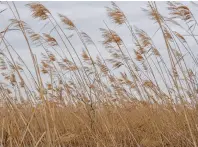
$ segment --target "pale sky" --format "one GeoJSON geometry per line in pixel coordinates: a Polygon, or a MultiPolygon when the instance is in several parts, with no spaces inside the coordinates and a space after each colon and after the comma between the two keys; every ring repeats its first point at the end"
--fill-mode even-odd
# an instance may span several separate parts
{"type": "MultiPolygon", "coordinates": [[[[131,37],[129,32],[125,26],[119,26],[111,22],[107,16],[105,7],[111,7],[111,2],[42,2],[50,11],[56,18],[59,23],[60,21],[57,14],[59,13],[65,15],[72,20],[79,30],[88,33],[98,46],[104,57],[108,57],[108,55],[103,47],[100,42],[102,40],[101,33],[99,28],[106,28],[103,22],[104,20],[111,29],[116,31],[122,38],[129,49],[131,48],[132,53],[132,46],[131,37]]],[[[136,26],[141,29],[145,31],[151,36],[155,33],[158,28],[158,25],[148,18],[147,14],[141,10],[146,7],[147,2],[141,2],[115,2],[120,7],[127,17],[129,21],[132,26],[136,26]]],[[[31,60],[30,56],[29,51],[26,44],[24,43],[24,39],[20,32],[15,31],[13,32],[7,33],[6,37],[12,45],[22,57],[29,66],[31,66],[31,60]]],[[[29,2],[15,2],[22,20],[26,22],[31,28],[37,32],[41,29],[46,22],[40,21],[31,17],[31,13],[27,6],[24,6],[29,2]]],[[[13,16],[8,8],[7,10],[0,14],[0,21],[1,19],[0,27],[0,31],[3,31],[10,23],[9,19],[13,19],[13,16]]],[[[163,40],[159,39],[161,35],[158,32],[153,38],[155,44],[158,48],[161,54],[165,56],[166,53],[163,40]]],[[[80,55],[81,51],[82,53],[83,46],[79,39],[77,39],[74,34],[72,41],[80,55]]],[[[165,2],[157,2],[158,10],[163,14],[167,14],[165,2]]],[[[43,50],[38,47],[32,49],[39,58],[43,50]]],[[[198,53],[197,46],[195,46],[195,42],[191,41],[190,46],[192,46],[196,55],[198,53]]],[[[198,7],[192,10],[196,18],[198,18],[198,7]]],[[[6,5],[0,3],[0,10],[6,9],[6,5]]],[[[49,29],[45,28],[41,33],[49,33],[49,29]]],[[[95,50],[90,50],[91,54],[95,57],[95,50]]],[[[184,2],[189,6],[194,8],[190,2],[184,2]]],[[[69,35],[73,33],[65,29],[66,33],[69,35]]],[[[173,25],[172,30],[176,29],[173,25]]]]}

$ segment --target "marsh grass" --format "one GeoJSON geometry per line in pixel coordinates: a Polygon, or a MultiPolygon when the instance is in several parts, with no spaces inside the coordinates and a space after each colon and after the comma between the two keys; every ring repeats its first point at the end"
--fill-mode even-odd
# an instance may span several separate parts
{"type": "MultiPolygon", "coordinates": [[[[114,24],[126,27],[130,34],[130,37],[133,44],[133,48],[129,48],[126,42],[120,37],[116,31],[111,29],[104,20],[104,28],[100,28],[102,39],[100,40],[104,48],[109,54],[109,58],[104,58],[102,51],[87,33],[79,30],[73,20],[62,14],[58,14],[58,20],[45,6],[40,3],[29,3],[27,6],[30,10],[34,19],[45,22],[45,27],[49,27],[48,32],[35,32],[25,21],[21,19],[18,9],[14,2],[5,2],[13,17],[10,21],[9,25],[1,31],[0,42],[1,49],[0,60],[1,75],[4,79],[0,86],[1,101],[0,114],[0,144],[4,147],[32,147],[46,146],[85,147],[130,147],[134,146],[143,147],[197,147],[198,139],[198,115],[197,99],[198,93],[196,68],[198,64],[196,55],[188,42],[189,38],[198,45],[195,31],[198,25],[197,21],[190,9],[186,5],[176,2],[168,2],[167,5],[168,16],[163,16],[160,12],[158,6],[155,2],[147,2],[147,8],[142,10],[157,24],[156,33],[160,34],[164,49],[168,56],[162,54],[152,37],[148,35],[145,31],[130,24],[124,12],[112,1],[111,6],[106,8],[108,17],[114,24]],[[32,70],[27,64],[14,46],[10,43],[8,33],[14,33],[18,30],[22,35],[31,59],[32,70]],[[78,37],[81,44],[84,50],[80,53],[70,39],[74,36],[78,37]],[[42,50],[42,59],[38,58],[34,51],[35,47],[42,50]],[[183,30],[187,35],[182,35],[171,28],[172,25],[183,30]],[[98,53],[96,58],[91,53],[90,48],[98,53]],[[189,66],[189,61],[192,61],[193,66],[189,66]],[[73,35],[67,34],[68,29],[73,35]]],[[[195,8],[197,3],[192,3],[195,8]]],[[[0,13],[3,15],[4,11],[0,13]]]]}

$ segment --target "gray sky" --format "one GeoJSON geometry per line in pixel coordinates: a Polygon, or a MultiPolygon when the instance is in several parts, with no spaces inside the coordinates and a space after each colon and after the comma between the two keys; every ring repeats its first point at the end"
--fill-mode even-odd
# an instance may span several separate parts
{"type": "MultiPolygon", "coordinates": [[[[109,27],[117,32],[123,39],[128,46],[132,45],[131,44],[131,38],[129,32],[126,27],[116,25],[111,22],[107,16],[105,6],[111,6],[111,2],[42,2],[54,15],[59,22],[58,13],[65,15],[73,21],[78,28],[80,30],[87,33],[102,49],[100,50],[103,51],[104,49],[98,41],[102,41],[101,34],[99,28],[106,28],[103,22],[103,20],[107,23],[109,27]]],[[[146,31],[149,35],[153,35],[153,33],[157,30],[156,26],[152,21],[148,19],[145,13],[140,9],[146,6],[146,2],[117,2],[117,4],[124,12],[131,24],[137,26],[142,29],[146,31]]],[[[31,17],[31,13],[29,9],[25,5],[29,2],[15,2],[19,12],[22,20],[24,20],[34,31],[38,32],[46,22],[40,21],[31,17]]],[[[20,32],[11,32],[6,36],[9,36],[9,41],[17,50],[19,52],[24,55],[25,60],[32,60],[28,56],[27,44],[23,43],[23,38],[20,32]]],[[[0,19],[1,21],[0,25],[0,29],[3,30],[11,22],[8,20],[14,18],[8,9],[4,13],[0,14],[0,19]]],[[[83,47],[80,41],[74,36],[73,42],[75,43],[75,47],[81,52],[83,47]]],[[[39,48],[35,48],[34,52],[39,55],[41,51],[39,48]]],[[[48,33],[49,31],[47,28],[42,31],[44,33],[48,33]]],[[[67,31],[68,35],[73,33],[71,31],[67,31]]],[[[6,6],[1,6],[0,8],[2,9],[6,6]]],[[[93,54],[94,54],[95,50],[92,50],[93,54]]],[[[105,52],[104,56],[107,54],[105,52]]]]}
{"type": "MultiPolygon", "coordinates": [[[[59,22],[58,13],[65,15],[73,21],[79,30],[86,32],[97,44],[101,49],[101,51],[105,57],[107,55],[104,48],[99,41],[102,41],[101,34],[99,28],[105,28],[103,21],[107,22],[108,26],[112,29],[117,31],[117,32],[126,42],[127,46],[131,46],[131,40],[130,35],[126,27],[118,26],[112,23],[107,16],[105,6],[111,6],[111,2],[42,2],[51,12],[57,19],[59,22]]],[[[147,18],[145,13],[140,8],[146,6],[146,2],[117,2],[117,5],[124,11],[130,22],[130,23],[139,27],[146,30],[149,30],[152,35],[154,29],[156,30],[155,26],[152,21],[147,18]]],[[[27,63],[31,63],[31,60],[27,46],[24,42],[24,39],[20,32],[15,31],[8,33],[6,37],[7,37],[9,41],[22,56],[27,63]]],[[[43,26],[46,22],[44,21],[40,21],[31,17],[31,13],[29,9],[25,5],[29,2],[15,2],[19,12],[21,19],[25,21],[34,31],[38,32],[43,26]]],[[[1,21],[0,26],[1,31],[7,27],[10,23],[9,19],[13,19],[13,16],[9,10],[5,10],[0,16],[1,21]]],[[[75,44],[75,48],[80,52],[82,51],[82,45],[79,39],[74,36],[71,41],[75,44]]],[[[35,48],[33,52],[39,56],[42,50],[39,48],[35,48]]],[[[46,29],[42,30],[43,33],[47,33],[50,31],[46,28],[46,29]]],[[[69,36],[73,32],[65,30],[69,36]]],[[[94,56],[96,50],[90,50],[94,56]]],[[[0,10],[6,7],[5,5],[1,5],[0,10]]]]}
{"type": "MultiPolygon", "coordinates": [[[[131,52],[132,52],[132,46],[131,37],[128,30],[125,26],[119,26],[112,23],[107,16],[105,8],[107,6],[111,6],[111,2],[42,2],[51,12],[57,19],[59,22],[58,13],[63,14],[70,18],[78,28],[80,30],[87,33],[95,42],[98,46],[104,57],[108,56],[104,48],[99,41],[102,41],[101,34],[99,28],[105,28],[103,21],[104,20],[112,30],[116,30],[116,31],[121,37],[131,52]]],[[[145,8],[147,3],[148,2],[115,2],[123,11],[127,17],[131,25],[136,26],[141,29],[145,30],[151,37],[158,28],[158,25],[148,18],[147,13],[143,12],[141,8],[145,8]]],[[[29,52],[27,46],[24,42],[24,39],[20,32],[14,31],[16,32],[11,32],[6,35],[6,37],[13,46],[26,62],[27,64],[31,66],[31,60],[29,52]]],[[[37,32],[41,29],[46,22],[40,21],[31,17],[31,13],[29,9],[25,5],[29,2],[15,2],[22,20],[29,24],[31,28],[37,32]]],[[[0,21],[1,19],[0,27],[0,31],[4,30],[10,23],[9,19],[14,18],[9,10],[7,10],[0,14],[0,21]]],[[[166,56],[166,53],[163,40],[159,39],[161,37],[159,32],[153,38],[156,45],[160,51],[160,53],[166,56]]],[[[83,46],[78,38],[74,37],[72,38],[72,42],[79,53],[81,53],[83,46]]],[[[163,14],[167,14],[165,2],[157,2],[158,7],[159,11],[163,14]]],[[[37,47],[33,48],[34,54],[37,54],[38,58],[43,50],[37,47]]],[[[191,41],[190,46],[194,47],[194,51],[197,55],[197,45],[195,48],[195,42],[191,41]]],[[[198,8],[192,10],[197,18],[197,12],[198,8]]],[[[0,11],[7,6],[0,4],[0,11]]],[[[48,33],[49,29],[45,28],[42,32],[44,33],[48,33]]],[[[94,50],[89,49],[93,56],[96,55],[94,50]]],[[[72,31],[65,30],[68,35],[72,34],[72,31]]],[[[188,2],[184,2],[191,6],[193,5],[188,2]]],[[[172,26],[172,29],[175,30],[174,26],[172,26]]],[[[181,34],[184,32],[180,32],[181,34]]]]}

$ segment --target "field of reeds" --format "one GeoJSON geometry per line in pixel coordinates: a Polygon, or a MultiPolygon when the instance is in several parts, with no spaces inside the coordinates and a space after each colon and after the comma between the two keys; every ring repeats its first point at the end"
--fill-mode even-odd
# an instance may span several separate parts
{"type": "Polygon", "coordinates": [[[104,20],[104,27],[100,29],[102,38],[95,43],[87,33],[79,30],[74,22],[64,14],[58,14],[58,19],[41,3],[32,2],[26,5],[31,13],[33,19],[39,22],[46,22],[44,27],[49,31],[35,32],[26,21],[21,19],[18,7],[14,2],[3,2],[8,8],[1,11],[0,15],[4,15],[5,11],[10,11],[11,16],[10,23],[6,28],[0,28],[0,74],[0,147],[7,147],[129,147],[198,147],[198,78],[197,74],[198,60],[196,52],[198,45],[197,31],[198,25],[196,18],[190,9],[198,9],[198,4],[192,2],[190,7],[183,3],[171,2],[166,3],[167,16],[162,15],[157,2],[147,2],[147,7],[142,10],[145,14],[156,25],[156,31],[152,34],[160,36],[154,39],[143,30],[130,23],[125,14],[116,3],[112,2],[105,8],[109,19],[114,25],[126,27],[130,35],[132,48],[104,20]],[[18,52],[17,48],[10,43],[11,36],[6,34],[15,34],[16,32],[21,34],[25,45],[31,59],[31,67],[24,59],[24,55],[18,52]],[[83,50],[79,52],[72,40],[74,35],[82,46],[83,50]],[[36,48],[43,50],[41,56],[35,53],[36,48]],[[97,56],[92,55],[93,49],[97,56]],[[157,45],[160,40],[162,46],[157,45]],[[104,57],[104,50],[108,55],[104,57]],[[98,46],[98,41],[103,46],[98,46]]]}

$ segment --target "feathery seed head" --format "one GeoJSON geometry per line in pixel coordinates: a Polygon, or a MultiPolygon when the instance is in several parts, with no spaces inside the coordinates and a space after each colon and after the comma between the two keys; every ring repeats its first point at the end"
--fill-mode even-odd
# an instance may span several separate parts
{"type": "Polygon", "coordinates": [[[64,24],[68,26],[68,29],[72,30],[75,29],[75,26],[73,22],[67,17],[65,15],[59,14],[59,16],[61,20],[63,23],[64,24]]]}
{"type": "Polygon", "coordinates": [[[102,35],[104,39],[103,44],[106,45],[113,43],[118,43],[116,44],[120,45],[122,44],[122,40],[115,31],[112,30],[100,29],[102,33],[102,35]]]}
{"type": "Polygon", "coordinates": [[[43,33],[45,40],[50,44],[48,45],[54,46],[58,45],[58,44],[55,38],[54,38],[48,34],[43,33]]]}
{"type": "Polygon", "coordinates": [[[124,23],[126,20],[126,18],[124,14],[117,5],[113,2],[112,1],[112,6],[113,8],[106,7],[108,8],[106,8],[107,10],[108,15],[114,22],[115,23],[120,25],[124,23]]]}
{"type": "Polygon", "coordinates": [[[46,20],[49,16],[50,12],[49,11],[46,7],[39,3],[31,3],[27,5],[31,10],[32,11],[32,15],[34,18],[38,18],[42,20],[46,20]]]}

